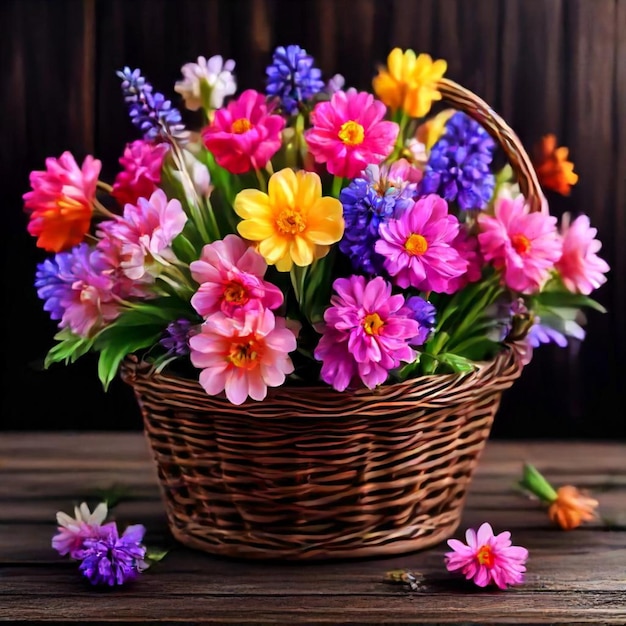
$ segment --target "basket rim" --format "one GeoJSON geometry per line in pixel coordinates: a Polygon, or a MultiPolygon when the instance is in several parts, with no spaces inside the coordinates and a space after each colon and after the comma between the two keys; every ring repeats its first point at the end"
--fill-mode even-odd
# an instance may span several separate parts
{"type": "MultiPolygon", "coordinates": [[[[322,383],[310,384],[284,384],[278,387],[268,387],[266,399],[259,401],[248,399],[238,407],[242,409],[262,406],[274,401],[288,401],[294,397],[294,392],[301,392],[306,395],[313,394],[324,394],[330,399],[350,398],[357,400],[380,399],[390,395],[413,392],[428,382],[436,380],[443,386],[454,384],[465,387],[481,382],[495,372],[495,378],[517,379],[524,367],[520,355],[513,345],[506,344],[491,360],[475,361],[473,371],[457,373],[424,375],[396,382],[383,384],[373,389],[363,387],[342,391],[338,391],[328,385],[322,383]]],[[[161,372],[156,372],[152,364],[132,353],[121,362],[120,375],[123,381],[133,387],[140,381],[152,387],[174,387],[218,401],[226,400],[224,392],[215,396],[208,395],[197,380],[172,371],[167,368],[161,372]]]]}

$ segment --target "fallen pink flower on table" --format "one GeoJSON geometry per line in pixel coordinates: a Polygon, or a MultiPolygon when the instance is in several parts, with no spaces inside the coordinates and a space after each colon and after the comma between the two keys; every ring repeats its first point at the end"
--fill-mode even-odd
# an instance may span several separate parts
{"type": "Polygon", "coordinates": [[[522,583],[524,574],[526,570],[525,563],[528,557],[528,551],[520,546],[512,546],[510,538],[511,534],[508,530],[494,536],[491,524],[484,522],[477,531],[470,529],[466,530],[466,537],[467,545],[456,539],[451,539],[447,542],[452,551],[445,554],[447,570],[451,572],[461,572],[468,580],[472,579],[474,583],[480,587],[485,587],[492,583],[496,585],[501,589],[505,589],[509,586],[522,583]]]}

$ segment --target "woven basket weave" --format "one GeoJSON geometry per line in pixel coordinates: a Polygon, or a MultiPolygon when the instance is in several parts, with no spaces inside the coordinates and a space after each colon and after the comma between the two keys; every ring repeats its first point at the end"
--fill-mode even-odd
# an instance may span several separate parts
{"type": "MultiPolygon", "coordinates": [[[[193,548],[232,557],[308,560],[399,554],[426,548],[450,536],[459,524],[466,493],[505,389],[520,375],[522,367],[514,349],[505,349],[493,361],[476,364],[476,370],[468,374],[428,376],[378,388],[339,393],[327,387],[271,387],[264,402],[249,401],[237,407],[222,397],[209,397],[197,382],[168,373],[155,373],[149,365],[131,356],[122,364],[121,376],[133,389],[143,416],[146,434],[155,459],[170,528],[176,539],[193,548]]],[[[542,210],[542,194],[531,163],[516,135],[481,99],[450,80],[439,81],[443,98],[479,121],[504,149],[532,210],[542,210]]]]}

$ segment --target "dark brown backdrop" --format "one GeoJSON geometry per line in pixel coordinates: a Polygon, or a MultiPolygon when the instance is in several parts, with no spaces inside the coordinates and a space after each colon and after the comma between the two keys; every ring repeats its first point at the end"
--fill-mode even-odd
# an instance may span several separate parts
{"type": "Polygon", "coordinates": [[[140,418],[127,388],[116,382],[106,395],[98,385],[94,359],[40,373],[36,367],[50,345],[54,329],[32,287],[35,266],[42,256],[27,233],[20,195],[28,189],[28,172],[43,168],[45,158],[70,149],[78,159],[91,152],[104,161],[104,179],[113,177],[124,143],[138,136],[127,119],[115,71],[125,65],[140,67],[157,89],[171,95],[182,63],[218,53],[236,60],[239,87],[263,88],[264,70],[276,45],[298,43],[314,55],[326,78],[340,71],[350,85],[369,90],[376,66],[395,45],[448,60],[448,75],[479,94],[504,116],[528,147],[544,133],[553,132],[569,147],[581,180],[569,199],[554,198],[553,211],[578,210],[588,213],[604,245],[602,253],[612,267],[608,283],[596,294],[610,313],[590,315],[586,342],[564,350],[543,347],[515,387],[506,394],[494,431],[494,436],[533,437],[625,437],[626,281],[626,74],[626,0],[5,0],[0,6],[1,110],[3,227],[2,424],[3,428],[140,428],[140,418]]]}

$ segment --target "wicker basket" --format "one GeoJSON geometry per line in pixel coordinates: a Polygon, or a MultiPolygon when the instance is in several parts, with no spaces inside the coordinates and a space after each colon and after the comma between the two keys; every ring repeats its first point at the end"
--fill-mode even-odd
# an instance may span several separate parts
{"type": "MultiPolygon", "coordinates": [[[[428,376],[370,390],[339,393],[327,387],[283,387],[269,389],[267,400],[234,406],[223,397],[209,397],[197,381],[154,371],[147,364],[131,357],[122,364],[122,378],[133,388],[144,419],[145,429],[156,463],[170,528],[176,539],[191,547],[230,557],[289,559],[324,559],[399,554],[423,549],[449,537],[458,526],[466,493],[504,392],[521,373],[522,366],[514,350],[506,349],[492,361],[480,364],[469,374],[428,376]]],[[[446,78],[439,83],[444,98],[479,121],[501,145],[517,175],[519,184],[533,210],[542,210],[542,195],[532,166],[516,135],[481,99],[446,78]]]]}

